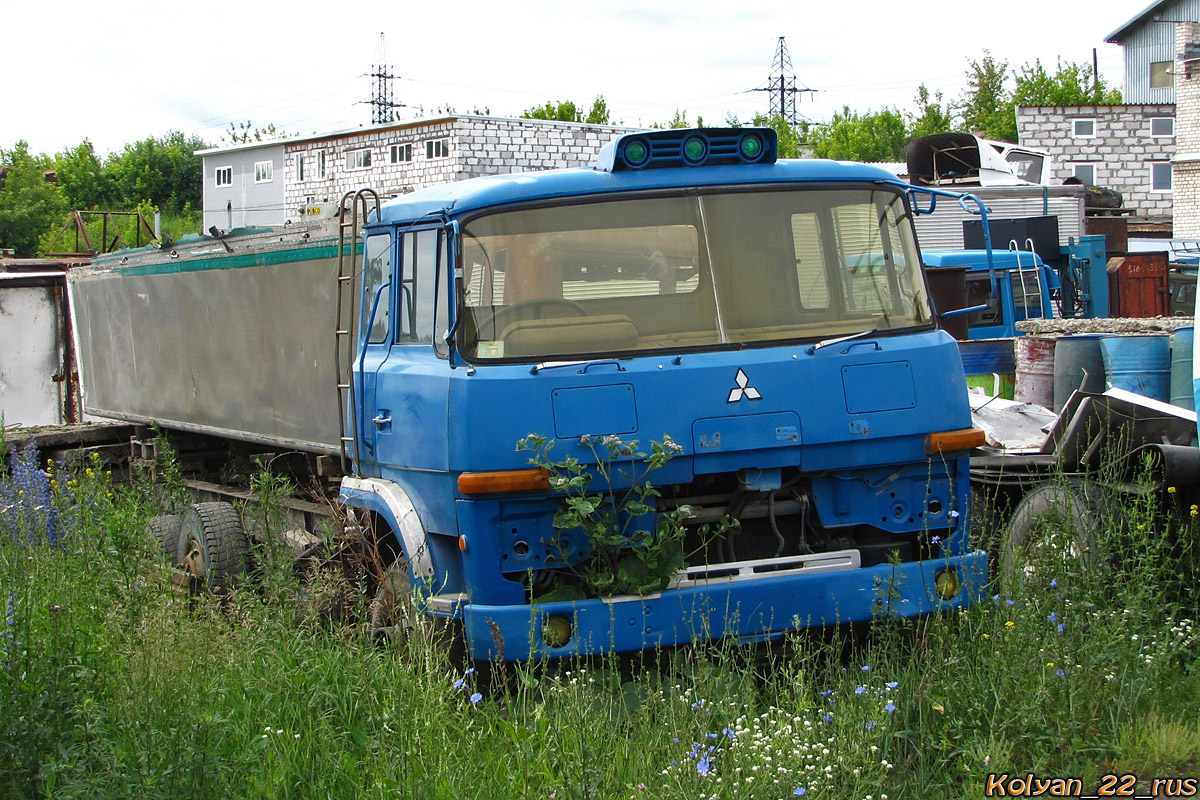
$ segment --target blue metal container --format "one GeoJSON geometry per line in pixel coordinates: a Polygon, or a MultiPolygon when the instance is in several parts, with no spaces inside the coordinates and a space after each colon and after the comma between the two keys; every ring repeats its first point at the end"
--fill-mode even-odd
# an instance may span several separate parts
{"type": "Polygon", "coordinates": [[[1174,332],[1171,351],[1170,394],[1171,404],[1190,410],[1195,410],[1192,375],[1194,328],[1189,326],[1178,329],[1174,332]]]}
{"type": "Polygon", "coordinates": [[[1056,346],[1054,364],[1054,412],[1060,412],[1071,394],[1077,390],[1101,394],[1105,388],[1105,372],[1100,343],[1102,336],[1095,334],[1086,334],[1059,338],[1056,346]]]}
{"type": "Polygon", "coordinates": [[[1106,387],[1123,389],[1149,398],[1166,402],[1170,396],[1170,357],[1169,336],[1109,336],[1100,340],[1106,376],[1106,387]]]}

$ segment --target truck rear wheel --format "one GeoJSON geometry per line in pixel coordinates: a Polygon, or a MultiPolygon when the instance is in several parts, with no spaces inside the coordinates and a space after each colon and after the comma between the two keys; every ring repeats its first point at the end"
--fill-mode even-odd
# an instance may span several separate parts
{"type": "Polygon", "coordinates": [[[249,542],[236,509],[231,504],[220,502],[207,502],[191,505],[181,518],[180,547],[182,567],[196,580],[215,594],[223,595],[228,593],[250,567],[249,542]]]}
{"type": "Polygon", "coordinates": [[[1000,549],[998,564],[999,585],[1005,592],[1016,593],[1031,580],[1039,569],[1061,562],[1068,570],[1087,574],[1101,562],[1096,553],[1104,525],[1114,522],[1114,505],[1103,489],[1096,483],[1086,480],[1065,481],[1038,484],[1019,501],[1009,521],[1000,549]]]}
{"type": "Polygon", "coordinates": [[[150,519],[147,525],[147,530],[170,559],[172,566],[177,567],[181,566],[183,559],[181,548],[182,515],[160,515],[150,519]]]}

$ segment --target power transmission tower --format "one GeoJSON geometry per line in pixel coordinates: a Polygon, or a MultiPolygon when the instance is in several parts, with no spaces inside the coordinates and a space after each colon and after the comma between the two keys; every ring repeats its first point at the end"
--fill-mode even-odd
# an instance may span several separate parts
{"type": "Polygon", "coordinates": [[[382,124],[392,121],[394,109],[404,107],[404,104],[393,101],[391,81],[398,76],[391,74],[391,64],[386,64],[387,58],[385,40],[385,35],[381,32],[376,64],[372,65],[370,76],[373,80],[372,98],[369,102],[372,108],[372,124],[382,124]]]}
{"type": "Polygon", "coordinates": [[[817,91],[809,88],[797,88],[793,67],[784,37],[780,35],[772,68],[773,72],[766,86],[758,88],[754,91],[770,92],[770,117],[782,116],[792,127],[798,125],[798,117],[796,109],[796,95],[801,92],[810,93],[817,91]]]}

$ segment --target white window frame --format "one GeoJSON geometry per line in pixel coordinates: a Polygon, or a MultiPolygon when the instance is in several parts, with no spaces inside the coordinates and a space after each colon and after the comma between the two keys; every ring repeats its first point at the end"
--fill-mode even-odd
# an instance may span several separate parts
{"type": "Polygon", "coordinates": [[[306,164],[306,155],[303,153],[296,153],[294,156],[295,180],[301,182],[306,180],[305,170],[306,164]]]}
{"type": "Polygon", "coordinates": [[[327,176],[326,163],[326,151],[323,149],[315,152],[315,169],[314,180],[325,180],[327,176]]]}
{"type": "Polygon", "coordinates": [[[413,147],[412,143],[398,143],[390,145],[389,150],[389,160],[391,164],[406,163],[413,161],[413,147]]]}
{"type": "Polygon", "coordinates": [[[1075,138],[1096,138],[1096,118],[1077,118],[1072,120],[1072,136],[1075,138]],[[1091,133],[1081,133],[1079,129],[1080,123],[1089,123],[1091,128],[1091,133]]]}
{"type": "Polygon", "coordinates": [[[254,163],[254,180],[256,184],[268,183],[273,182],[273,161],[263,161],[254,163]]]}
{"type": "Polygon", "coordinates": [[[1150,119],[1150,129],[1149,136],[1157,138],[1175,138],[1175,117],[1156,117],[1150,119]],[[1170,133],[1155,132],[1155,123],[1169,123],[1170,133]]]}
{"type": "Polygon", "coordinates": [[[369,170],[372,165],[371,148],[357,148],[345,151],[346,165],[346,171],[356,171],[369,170]]]}
{"type": "Polygon", "coordinates": [[[1153,161],[1149,162],[1150,168],[1150,191],[1154,193],[1169,193],[1173,192],[1173,175],[1170,161],[1153,161]],[[1170,185],[1164,189],[1156,186],[1155,176],[1163,166],[1167,169],[1165,174],[1170,178],[1170,185]]]}
{"type": "Polygon", "coordinates": [[[221,188],[232,187],[233,183],[232,176],[233,170],[231,165],[215,167],[214,176],[214,184],[216,188],[221,188]],[[225,174],[226,180],[222,181],[222,174],[225,174]]]}
{"type": "Polygon", "coordinates": [[[1070,162],[1073,177],[1079,178],[1085,185],[1099,185],[1098,180],[1098,170],[1099,164],[1096,162],[1070,162]],[[1079,173],[1080,167],[1091,171],[1091,180],[1085,180],[1079,173]]]}
{"type": "Polygon", "coordinates": [[[450,152],[449,141],[449,137],[439,137],[437,138],[425,140],[426,159],[437,159],[449,157],[450,152]]]}

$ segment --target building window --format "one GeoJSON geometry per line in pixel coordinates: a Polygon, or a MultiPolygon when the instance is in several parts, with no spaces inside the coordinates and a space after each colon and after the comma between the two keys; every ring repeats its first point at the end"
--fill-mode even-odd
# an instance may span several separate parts
{"type": "Polygon", "coordinates": [[[426,158],[430,159],[448,157],[449,153],[449,138],[428,140],[425,142],[426,148],[426,158]]]}
{"type": "Polygon", "coordinates": [[[1089,163],[1076,163],[1072,165],[1074,177],[1086,185],[1093,186],[1097,185],[1096,178],[1096,165],[1089,163]]]}
{"type": "Polygon", "coordinates": [[[371,166],[371,149],[359,149],[346,152],[346,170],[358,170],[369,169],[371,166]]]}
{"type": "Polygon", "coordinates": [[[324,180],[326,177],[326,151],[320,150],[315,153],[315,180],[324,180]]]}
{"type": "Polygon", "coordinates": [[[1150,88],[1170,88],[1174,86],[1174,62],[1170,61],[1163,61],[1150,63],[1150,88]]]}
{"type": "Polygon", "coordinates": [[[1151,190],[1158,192],[1168,192],[1172,190],[1172,171],[1170,162],[1151,162],[1151,190]]]}
{"type": "Polygon", "coordinates": [[[255,174],[255,183],[265,183],[273,181],[273,161],[265,161],[263,162],[256,162],[254,166],[255,174]]]}
{"type": "Polygon", "coordinates": [[[294,156],[295,174],[295,180],[298,182],[306,180],[305,167],[305,154],[297,154],[294,156]]]}
{"type": "Polygon", "coordinates": [[[1073,122],[1073,137],[1093,137],[1096,135],[1095,130],[1095,119],[1075,119],[1073,122]]]}
{"type": "Polygon", "coordinates": [[[409,144],[395,144],[390,146],[390,163],[394,164],[398,163],[409,162],[413,160],[413,147],[410,142],[409,144]]]}
{"type": "Polygon", "coordinates": [[[1150,135],[1153,137],[1174,137],[1175,134],[1174,127],[1175,118],[1167,117],[1165,118],[1152,118],[1150,121],[1150,135]]]}
{"type": "Polygon", "coordinates": [[[232,186],[232,166],[216,167],[215,174],[215,187],[225,187],[232,186]]]}

